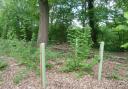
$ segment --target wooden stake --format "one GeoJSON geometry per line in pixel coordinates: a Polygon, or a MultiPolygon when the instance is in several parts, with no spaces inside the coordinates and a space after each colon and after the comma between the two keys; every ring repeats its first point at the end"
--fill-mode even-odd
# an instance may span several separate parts
{"type": "Polygon", "coordinates": [[[40,65],[41,69],[40,67],[41,72],[40,70],[41,74],[41,84],[43,89],[46,89],[46,70],[45,57],[45,43],[41,43],[40,46],[40,65]]]}
{"type": "Polygon", "coordinates": [[[101,80],[102,78],[102,70],[103,58],[104,45],[104,42],[101,42],[100,45],[99,53],[100,59],[99,67],[98,76],[98,80],[101,80]]]}
{"type": "Polygon", "coordinates": [[[77,60],[78,54],[77,56],[78,52],[78,39],[76,37],[75,44],[75,54],[74,63],[76,68],[77,64],[77,62],[76,64],[77,60]]]}
{"type": "Polygon", "coordinates": [[[78,46],[78,39],[76,37],[75,48],[75,55],[77,59],[78,46]]]}

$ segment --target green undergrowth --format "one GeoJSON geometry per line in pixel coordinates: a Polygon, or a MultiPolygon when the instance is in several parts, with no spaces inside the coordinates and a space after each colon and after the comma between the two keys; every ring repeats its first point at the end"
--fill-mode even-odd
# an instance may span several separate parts
{"type": "Polygon", "coordinates": [[[34,68],[34,69],[36,68],[37,70],[37,62],[39,59],[38,55],[39,53],[37,48],[36,47],[32,47],[31,42],[25,42],[22,40],[23,41],[16,40],[18,39],[10,40],[0,39],[0,55],[4,55],[13,57],[18,60],[18,63],[20,60],[21,64],[27,65],[29,68],[34,68]]]}
{"type": "Polygon", "coordinates": [[[54,50],[52,50],[51,46],[50,46],[46,48],[46,58],[49,60],[55,60],[60,58],[64,56],[64,54],[65,53],[54,50]]]}
{"type": "Polygon", "coordinates": [[[7,63],[2,60],[0,60],[0,71],[4,70],[4,68],[5,70],[8,65],[7,63]]]}
{"type": "Polygon", "coordinates": [[[95,66],[93,65],[96,65],[99,61],[98,57],[99,58],[97,55],[92,59],[89,60],[91,60],[90,63],[85,62],[87,61],[83,61],[75,60],[74,62],[75,56],[74,59],[72,58],[66,60],[65,65],[61,70],[61,71],[66,72],[72,72],[76,71],[74,72],[78,75],[76,76],[81,76],[87,74],[93,75],[93,70],[91,69],[95,66]]]}
{"type": "Polygon", "coordinates": [[[118,68],[119,70],[118,66],[117,68],[113,70],[111,74],[107,74],[109,75],[105,78],[109,79],[116,80],[121,80],[123,78],[119,75],[118,70],[119,72],[118,68]]]}
{"type": "Polygon", "coordinates": [[[14,76],[13,80],[14,84],[18,84],[27,77],[28,73],[28,70],[27,69],[23,69],[21,70],[14,76]]]}
{"type": "MultiPolygon", "coordinates": [[[[17,59],[17,61],[24,65],[25,65],[30,69],[36,70],[37,72],[37,74],[39,74],[39,70],[40,58],[40,53],[39,53],[40,51],[38,47],[33,45],[33,43],[31,42],[25,42],[24,40],[20,40],[20,41],[16,39],[11,40],[7,39],[9,40],[5,39],[0,39],[0,55],[3,56],[3,55],[8,56],[15,57],[13,58],[17,59]]],[[[51,50],[49,46],[46,48],[46,62],[47,62],[46,67],[48,67],[49,70],[53,65],[52,64],[48,64],[47,60],[48,61],[49,60],[55,60],[60,57],[61,57],[63,53],[54,51],[55,50],[51,50]]]]}
{"type": "Polygon", "coordinates": [[[90,54],[92,44],[93,44],[91,40],[91,34],[90,27],[82,28],[78,28],[80,27],[75,28],[71,27],[70,29],[69,27],[68,34],[68,42],[71,48],[72,48],[71,53],[72,51],[72,56],[65,58],[67,59],[65,63],[65,65],[62,69],[62,71],[67,72],[77,72],[81,75],[85,73],[93,74],[92,73],[92,69],[94,65],[98,63],[98,58],[99,60],[98,56],[96,56],[90,59],[91,58],[88,58],[90,54]]]}
{"type": "MultiPolygon", "coordinates": [[[[16,39],[10,40],[0,39],[0,55],[4,55],[13,57],[19,62],[24,65],[28,68],[34,70],[35,70],[38,76],[40,72],[39,70],[40,60],[40,53],[39,53],[40,51],[38,47],[33,45],[33,43],[31,42],[25,42],[24,40],[20,40],[20,41],[16,39]]],[[[64,59],[68,59],[65,61],[65,65],[62,69],[61,67],[62,71],[67,72],[72,72],[77,71],[79,74],[80,75],[84,74],[84,71],[89,73],[92,74],[92,68],[98,61],[97,56],[93,58],[91,62],[89,63],[87,63],[87,59],[84,60],[84,56],[80,57],[81,55],[78,54],[78,57],[74,56],[74,52],[73,54],[69,52],[67,53],[62,52],[54,50],[51,45],[49,47],[49,44],[46,48],[46,65],[47,69],[50,69],[54,67],[54,65],[49,63],[48,60],[51,61],[56,61],[60,60],[64,58],[64,59]],[[80,72],[82,73],[79,73],[80,72]]],[[[79,53],[83,55],[85,54],[83,53],[79,53]]],[[[86,56],[85,58],[87,58],[86,56]]]]}
{"type": "Polygon", "coordinates": [[[8,65],[4,60],[0,59],[0,86],[3,82],[3,78],[2,75],[3,71],[7,68],[8,65]]]}

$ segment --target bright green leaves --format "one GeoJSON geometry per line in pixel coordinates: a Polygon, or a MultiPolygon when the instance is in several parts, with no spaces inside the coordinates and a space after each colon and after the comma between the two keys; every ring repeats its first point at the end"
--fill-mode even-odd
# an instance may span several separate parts
{"type": "Polygon", "coordinates": [[[91,44],[92,40],[91,42],[91,37],[90,33],[91,35],[90,28],[89,27],[85,28],[81,28],[83,29],[76,27],[74,28],[70,28],[68,31],[68,41],[70,45],[71,49],[72,48],[74,55],[76,55],[74,59],[77,59],[74,61],[79,62],[80,62],[80,63],[84,61],[85,63],[87,59],[87,57],[88,56],[91,46],[92,42],[91,44]]]}
{"type": "Polygon", "coordinates": [[[39,15],[38,15],[39,13],[37,4],[37,0],[31,0],[33,1],[27,0],[8,0],[6,1],[7,0],[3,1],[5,2],[5,6],[4,7],[0,13],[0,35],[4,38],[11,38],[11,39],[15,38],[20,39],[24,39],[28,41],[28,40],[30,41],[32,37],[33,32],[35,34],[37,34],[34,36],[37,36],[39,20],[39,15]]]}
{"type": "Polygon", "coordinates": [[[128,22],[128,12],[124,12],[124,16],[127,20],[127,24],[128,22]]]}
{"type": "Polygon", "coordinates": [[[123,31],[121,30],[125,31],[128,31],[128,26],[126,25],[118,25],[115,29],[114,31],[123,31]]]}
{"type": "Polygon", "coordinates": [[[8,65],[5,61],[0,59],[0,71],[5,69],[8,65]]]}
{"type": "Polygon", "coordinates": [[[128,18],[128,12],[124,12],[124,16],[127,20],[128,18]]]}
{"type": "Polygon", "coordinates": [[[123,44],[125,45],[121,45],[121,47],[127,49],[128,47],[128,43],[123,44]]]}
{"type": "Polygon", "coordinates": [[[63,70],[65,72],[70,72],[74,71],[77,72],[75,71],[82,72],[91,73],[92,68],[98,61],[97,57],[93,57],[95,58],[91,60],[90,58],[89,61],[91,62],[88,62],[88,58],[90,51],[91,46],[92,44],[91,37],[90,26],[89,28],[88,26],[84,28],[74,27],[69,28],[68,33],[68,41],[70,45],[72,52],[71,50],[72,55],[70,58],[69,56],[66,62],[66,64],[63,70]]]}

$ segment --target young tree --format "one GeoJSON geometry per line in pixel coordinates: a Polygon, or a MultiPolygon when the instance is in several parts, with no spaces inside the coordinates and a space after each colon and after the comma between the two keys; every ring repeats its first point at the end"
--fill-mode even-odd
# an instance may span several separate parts
{"type": "Polygon", "coordinates": [[[48,12],[49,14],[48,0],[39,0],[40,12],[40,23],[38,35],[38,40],[37,40],[39,45],[40,42],[41,44],[42,42],[47,44],[48,40],[48,28],[49,20],[49,16],[48,12]]]}

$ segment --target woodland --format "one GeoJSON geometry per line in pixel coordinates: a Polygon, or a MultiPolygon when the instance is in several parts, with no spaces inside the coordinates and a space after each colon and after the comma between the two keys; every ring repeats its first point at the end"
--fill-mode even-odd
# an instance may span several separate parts
{"type": "Polygon", "coordinates": [[[41,89],[40,72],[40,44],[45,43],[46,70],[47,84],[47,89],[128,89],[128,0],[0,0],[0,89],[41,89]],[[102,71],[102,80],[97,80],[98,74],[98,68],[100,61],[100,53],[99,55],[100,42],[104,42],[103,66],[102,71]]]}

